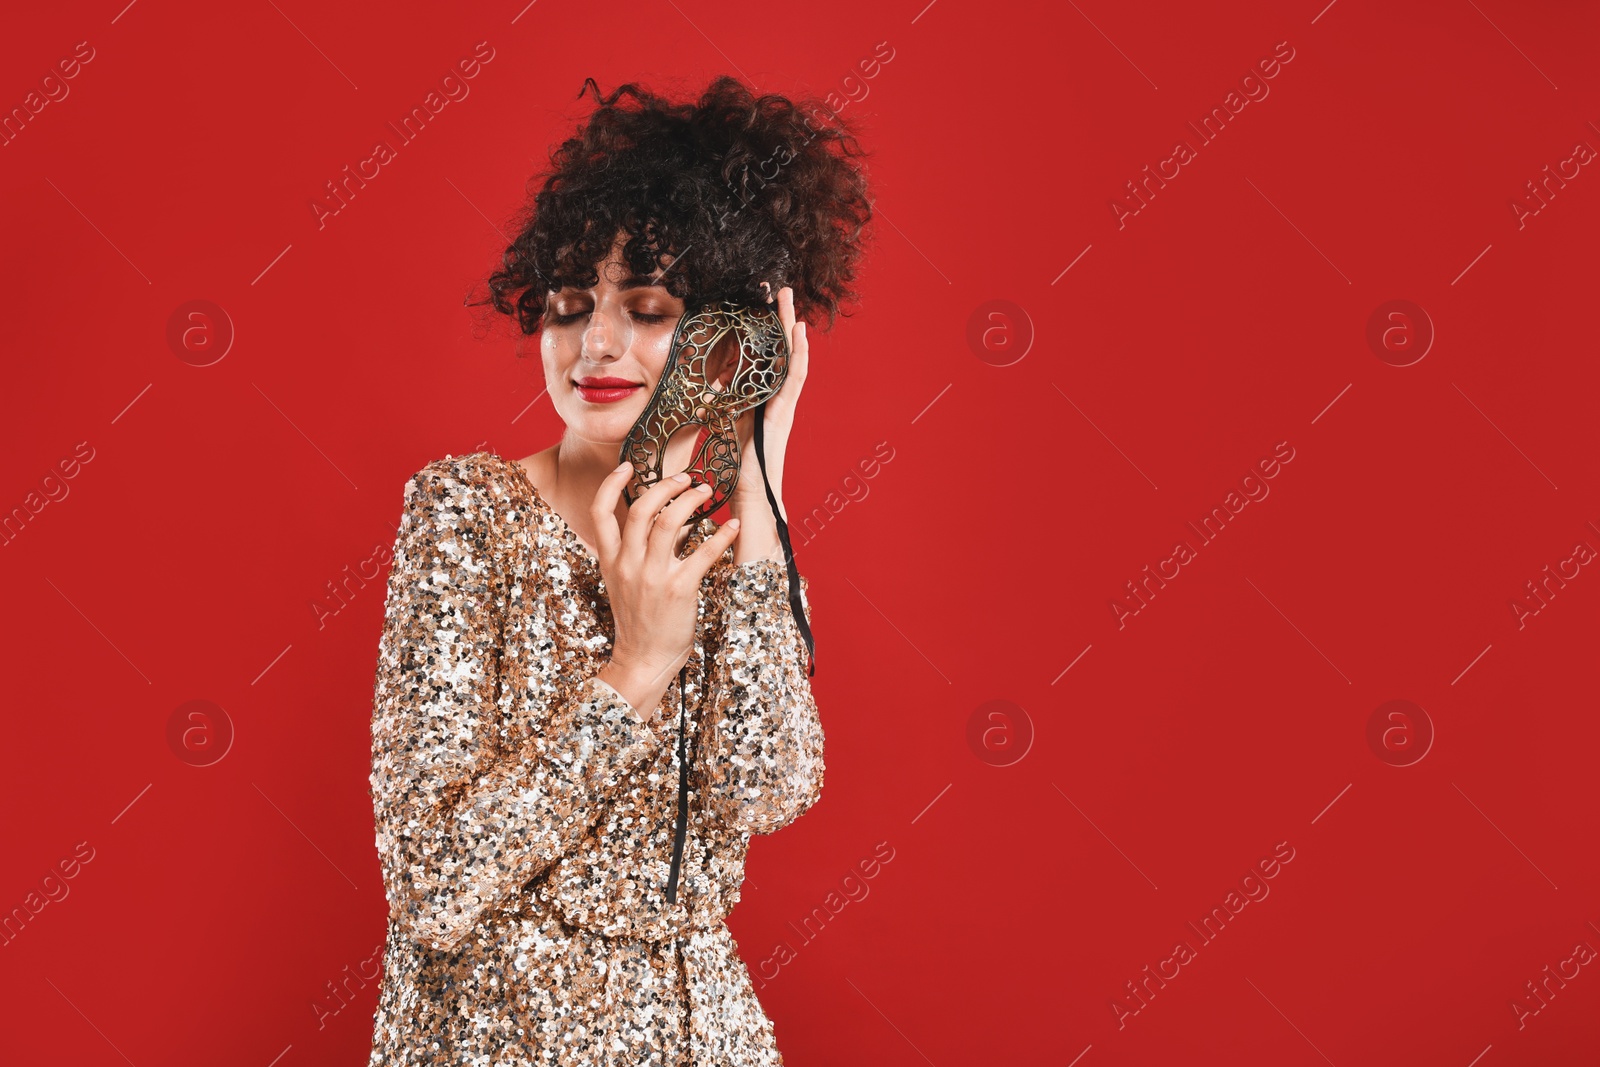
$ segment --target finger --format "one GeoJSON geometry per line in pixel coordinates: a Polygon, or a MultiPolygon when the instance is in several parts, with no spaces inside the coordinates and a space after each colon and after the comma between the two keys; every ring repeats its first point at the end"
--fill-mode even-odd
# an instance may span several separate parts
{"type": "Polygon", "coordinates": [[[633,475],[632,463],[623,463],[603,479],[590,508],[590,515],[597,531],[598,544],[602,557],[607,558],[615,555],[621,543],[621,535],[616,517],[616,509],[624,488],[633,475]]]}
{"type": "Polygon", "coordinates": [[[809,363],[809,352],[807,324],[802,321],[795,325],[796,342],[791,346],[791,354],[783,384],[768,404],[768,415],[780,419],[789,417],[797,403],[804,384],[809,363]]]}
{"type": "Polygon", "coordinates": [[[798,342],[796,346],[797,355],[791,369],[797,379],[795,394],[796,401],[806,381],[809,368],[809,324],[803,321],[797,324],[798,342]]]}
{"type": "Polygon", "coordinates": [[[630,556],[641,557],[647,554],[649,547],[649,538],[659,513],[671,500],[689,486],[689,478],[680,479],[677,474],[658,482],[645,491],[631,506],[621,536],[622,547],[630,556]]]}
{"type": "Polygon", "coordinates": [[[794,339],[793,334],[795,322],[792,287],[785,286],[779,292],[777,302],[777,312],[784,329],[784,333],[792,348],[794,339]]]}
{"type": "Polygon", "coordinates": [[[650,530],[649,551],[657,560],[663,562],[668,558],[675,558],[679,537],[692,512],[706,501],[710,494],[710,486],[702,482],[686,488],[668,505],[660,511],[650,530]]]}
{"type": "Polygon", "coordinates": [[[722,524],[712,535],[708,537],[686,558],[682,562],[697,582],[702,580],[712,565],[722,557],[738,536],[738,520],[730,519],[728,523],[722,524]]]}
{"type": "MultiPolygon", "coordinates": [[[[744,411],[734,418],[735,435],[739,443],[741,456],[742,456],[746,445],[750,442],[753,432],[753,421],[756,409],[752,408],[744,411]]],[[[746,475],[741,470],[741,478],[746,475]]],[[[768,401],[770,409],[772,401],[768,401]]]]}
{"type": "Polygon", "coordinates": [[[795,325],[795,342],[792,347],[791,360],[786,376],[785,387],[793,386],[793,395],[796,399],[805,382],[809,366],[809,330],[807,322],[801,321],[795,325]]]}

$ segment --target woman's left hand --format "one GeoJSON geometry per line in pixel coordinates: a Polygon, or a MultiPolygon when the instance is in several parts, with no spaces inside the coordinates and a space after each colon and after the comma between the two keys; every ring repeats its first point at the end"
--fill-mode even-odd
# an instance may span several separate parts
{"type": "MultiPolygon", "coordinates": [[[[738,483],[730,500],[731,516],[740,519],[740,529],[735,545],[735,564],[766,558],[783,561],[784,557],[775,519],[768,502],[761,467],[756,456],[753,438],[755,409],[736,418],[735,427],[740,443],[740,466],[738,483]]],[[[765,404],[763,430],[763,450],[773,494],[787,520],[782,498],[782,479],[786,448],[792,427],[795,408],[804,385],[808,363],[808,340],[805,322],[796,323],[791,286],[779,289],[776,300],[778,314],[790,346],[790,359],[783,386],[765,404]]]]}

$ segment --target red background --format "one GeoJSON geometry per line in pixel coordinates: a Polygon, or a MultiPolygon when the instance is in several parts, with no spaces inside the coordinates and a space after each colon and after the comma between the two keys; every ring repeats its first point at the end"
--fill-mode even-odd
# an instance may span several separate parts
{"type": "Polygon", "coordinates": [[[35,9],[0,38],[0,106],[10,112],[85,39],[95,55],[1,152],[6,410],[0,509],[61,496],[6,533],[8,829],[0,909],[20,908],[82,841],[93,856],[1,951],[8,1061],[86,1064],[364,1063],[377,985],[335,999],[328,985],[371,964],[385,921],[366,775],[382,576],[319,622],[326,585],[390,547],[406,477],[433,458],[485,448],[523,457],[560,433],[537,373],[460,302],[496,260],[529,176],[590,107],[574,99],[585,76],[689,92],[727,70],[770,92],[829,94],[863,127],[879,209],[858,312],[814,340],[785,482],[789,518],[828,517],[797,540],[814,602],[827,786],[810,817],[752,847],[747,894],[730,921],[789,1064],[1590,1064],[1600,1043],[1600,975],[1591,963],[1520,1022],[1512,1004],[1583,943],[1599,948],[1594,649],[1600,581],[1586,566],[1520,626],[1510,601],[1583,542],[1600,548],[1592,301],[1600,177],[1587,165],[1520,224],[1511,202],[1582,143],[1599,148],[1594,7],[1568,3],[1107,4],[572,4],[134,4],[35,9]],[[414,142],[321,228],[309,204],[483,40],[495,56],[414,142]],[[1123,627],[1109,604],[1282,441],[1295,457],[1123,627]],[[1120,228],[1109,203],[1282,43],[1294,51],[1253,101],[1120,228]],[[1437,336],[1422,360],[1394,367],[1367,344],[1368,319],[1391,299],[1423,308],[1437,336]],[[235,734],[224,759],[200,768],[180,759],[167,723],[191,699],[218,704],[235,734]],[[208,367],[166,334],[189,300],[213,301],[233,325],[232,347],[208,367]],[[1189,929],[1283,841],[1294,855],[1210,944],[1189,929]],[[1421,761],[1396,767],[1422,728],[1368,744],[1374,710],[1397,698],[1418,704],[1436,736],[1421,761]],[[1121,1024],[1113,1001],[1183,938],[1197,955],[1121,1024]],[[93,454],[68,480],[50,477],[83,441],[93,454]],[[802,940],[800,921],[831,902],[838,913],[802,940]],[[851,875],[878,850],[893,853],[870,880],[851,875]]]}

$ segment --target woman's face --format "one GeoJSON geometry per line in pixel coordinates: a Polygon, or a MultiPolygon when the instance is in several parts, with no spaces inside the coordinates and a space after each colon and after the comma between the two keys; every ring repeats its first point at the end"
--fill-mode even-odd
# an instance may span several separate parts
{"type": "Polygon", "coordinates": [[[597,285],[585,291],[568,287],[548,295],[540,344],[548,393],[569,434],[588,441],[619,445],[647,405],[666,363],[674,330],[686,307],[683,300],[670,294],[660,282],[634,276],[620,257],[621,237],[598,269],[597,285]]]}

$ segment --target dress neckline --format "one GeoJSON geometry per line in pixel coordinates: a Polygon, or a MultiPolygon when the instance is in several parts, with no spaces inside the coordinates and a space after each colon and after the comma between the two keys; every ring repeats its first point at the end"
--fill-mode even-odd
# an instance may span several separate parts
{"type": "MultiPolygon", "coordinates": [[[[578,558],[595,574],[601,573],[597,556],[588,547],[536,486],[524,465],[491,450],[490,455],[513,470],[514,474],[528,490],[536,506],[541,508],[552,516],[562,538],[578,558]]],[[[680,550],[685,552],[694,550],[704,538],[714,532],[717,525],[707,515],[699,521],[691,531],[680,550]]]]}
{"type": "Polygon", "coordinates": [[[592,571],[599,572],[599,562],[596,556],[544,496],[534,483],[525,466],[519,462],[505,457],[496,452],[491,454],[503,464],[510,467],[528,490],[536,505],[552,516],[563,539],[580,559],[584,561],[592,571]]]}

